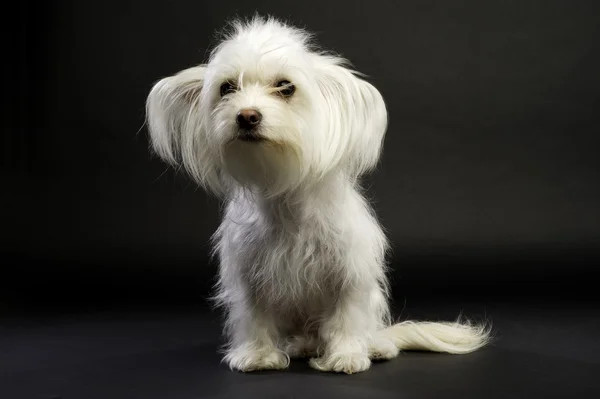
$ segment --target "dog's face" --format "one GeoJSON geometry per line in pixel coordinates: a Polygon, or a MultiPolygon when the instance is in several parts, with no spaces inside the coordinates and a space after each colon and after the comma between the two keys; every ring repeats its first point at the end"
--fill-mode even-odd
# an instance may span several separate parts
{"type": "Polygon", "coordinates": [[[387,114],[381,95],[372,85],[358,78],[344,66],[342,59],[310,51],[307,33],[272,20],[256,19],[246,24],[236,23],[233,32],[214,50],[208,63],[188,69],[160,81],[153,87],[147,102],[148,125],[154,150],[171,163],[183,163],[187,171],[200,183],[218,193],[224,193],[234,184],[258,189],[269,195],[277,195],[297,189],[307,182],[313,182],[330,173],[346,173],[350,178],[354,178],[374,166],[378,159],[387,121],[387,114]]]}
{"type": "Polygon", "coordinates": [[[225,41],[214,51],[211,61],[207,64],[201,103],[206,121],[207,137],[221,152],[221,165],[226,173],[241,184],[249,184],[279,192],[301,181],[310,168],[312,154],[315,142],[311,135],[318,124],[315,106],[318,101],[310,94],[318,91],[312,72],[311,55],[303,49],[299,37],[290,36],[283,28],[262,26],[262,29],[244,30],[233,38],[225,41]]]}

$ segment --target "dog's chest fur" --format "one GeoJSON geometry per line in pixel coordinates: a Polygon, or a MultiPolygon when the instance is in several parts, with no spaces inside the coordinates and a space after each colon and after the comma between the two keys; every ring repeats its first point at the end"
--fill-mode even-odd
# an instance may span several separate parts
{"type": "Polygon", "coordinates": [[[228,226],[223,233],[222,239],[231,250],[228,253],[236,258],[235,266],[239,275],[253,296],[259,301],[268,301],[270,306],[288,307],[292,304],[305,304],[325,300],[334,295],[341,276],[339,272],[343,259],[345,245],[343,232],[314,215],[299,220],[294,218],[284,209],[259,210],[257,204],[232,205],[224,224],[228,226]]]}
{"type": "Polygon", "coordinates": [[[247,195],[239,196],[229,201],[221,225],[214,236],[220,260],[219,294],[224,303],[252,300],[252,306],[260,305],[280,314],[282,318],[287,318],[306,321],[324,314],[340,296],[342,290],[352,289],[368,294],[385,284],[384,258],[387,242],[379,225],[371,213],[369,205],[356,189],[346,181],[333,181],[321,190],[312,190],[310,194],[289,202],[262,199],[247,195]]]}
{"type": "MultiPolygon", "coordinates": [[[[366,252],[373,258],[372,249],[364,250],[365,246],[374,247],[366,240],[362,240],[360,236],[368,234],[374,225],[358,193],[351,189],[345,192],[337,190],[345,195],[334,201],[321,202],[315,196],[294,205],[273,201],[257,201],[247,197],[241,197],[228,203],[222,224],[215,237],[221,261],[221,280],[245,290],[258,302],[262,302],[267,306],[287,311],[313,312],[336,298],[338,292],[350,279],[349,257],[357,258],[366,252]]],[[[369,237],[378,237],[379,229],[369,237]]]]}

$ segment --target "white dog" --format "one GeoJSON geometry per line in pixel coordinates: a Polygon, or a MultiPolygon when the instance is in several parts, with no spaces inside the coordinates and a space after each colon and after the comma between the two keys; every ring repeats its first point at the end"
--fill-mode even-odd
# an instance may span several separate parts
{"type": "Polygon", "coordinates": [[[243,371],[287,368],[290,357],[310,357],[310,365],[317,370],[354,373],[369,369],[372,359],[392,359],[404,348],[466,354],[487,344],[489,329],[464,322],[444,323],[420,322],[392,323],[389,310],[385,260],[388,243],[380,225],[360,189],[358,179],[378,163],[387,123],[387,111],[380,92],[348,68],[345,60],[318,50],[309,42],[311,35],[276,20],[256,17],[249,22],[237,22],[211,54],[209,61],[158,81],[147,99],[147,119],[153,151],[171,164],[180,165],[201,185],[225,200],[224,218],[213,239],[220,262],[217,302],[227,310],[226,333],[228,340],[224,359],[232,369],[243,371]]]}

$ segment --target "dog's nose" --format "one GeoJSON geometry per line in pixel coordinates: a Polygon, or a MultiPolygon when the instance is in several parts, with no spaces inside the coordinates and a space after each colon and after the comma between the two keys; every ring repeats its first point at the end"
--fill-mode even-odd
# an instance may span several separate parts
{"type": "Polygon", "coordinates": [[[251,109],[243,109],[238,112],[237,117],[237,122],[240,127],[246,129],[252,129],[256,127],[260,123],[262,116],[258,111],[251,109]]]}

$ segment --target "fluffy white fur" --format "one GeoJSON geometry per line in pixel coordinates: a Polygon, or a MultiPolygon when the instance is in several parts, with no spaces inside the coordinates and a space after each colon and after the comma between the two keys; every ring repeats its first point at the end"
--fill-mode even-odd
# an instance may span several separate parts
{"type": "Polygon", "coordinates": [[[220,44],[213,51],[208,62],[163,79],[153,87],[147,101],[147,119],[153,150],[167,162],[181,166],[202,186],[224,199],[226,205],[223,220],[213,239],[220,262],[217,302],[226,309],[228,342],[224,359],[232,369],[244,371],[287,368],[290,357],[310,357],[310,365],[318,370],[352,373],[368,370],[372,359],[392,359],[404,348],[452,353],[467,353],[482,347],[488,340],[488,328],[467,323],[392,323],[389,310],[385,258],[388,242],[372,210],[359,189],[358,178],[377,166],[387,125],[387,112],[381,93],[348,67],[346,60],[318,50],[310,43],[310,34],[276,20],[257,17],[247,22],[234,22],[220,44]],[[237,112],[243,109],[257,109],[263,116],[257,131],[263,141],[249,142],[238,139],[237,112]],[[282,80],[290,81],[297,89],[291,97],[281,96],[275,83],[282,80]],[[220,87],[226,80],[235,84],[236,91],[221,97],[220,87]]]}

